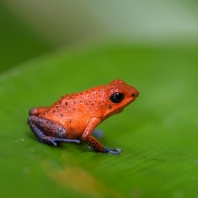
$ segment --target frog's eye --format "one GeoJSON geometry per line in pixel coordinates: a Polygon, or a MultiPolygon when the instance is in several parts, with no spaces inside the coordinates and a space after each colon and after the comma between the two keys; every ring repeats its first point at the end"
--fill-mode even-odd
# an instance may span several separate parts
{"type": "Polygon", "coordinates": [[[110,100],[114,103],[121,103],[119,102],[123,101],[124,97],[124,94],[117,92],[113,93],[110,97],[110,100]]]}

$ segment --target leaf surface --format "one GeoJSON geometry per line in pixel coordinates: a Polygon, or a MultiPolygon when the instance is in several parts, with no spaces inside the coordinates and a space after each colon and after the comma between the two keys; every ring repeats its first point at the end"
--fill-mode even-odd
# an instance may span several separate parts
{"type": "Polygon", "coordinates": [[[0,79],[0,110],[0,154],[1,158],[0,169],[0,197],[132,197],[136,198],[143,197],[194,197],[198,192],[197,186],[198,178],[198,148],[197,144],[198,132],[198,121],[197,117],[198,107],[197,99],[198,49],[181,47],[141,47],[122,44],[110,44],[104,46],[81,50],[63,50],[31,61],[1,74],[0,79]],[[53,103],[64,94],[77,92],[97,85],[106,84],[119,77],[139,89],[140,94],[136,101],[124,110],[121,114],[114,116],[102,123],[99,127],[105,131],[105,137],[101,141],[106,147],[122,149],[121,155],[117,156],[89,151],[85,142],[80,145],[70,144],[61,144],[57,147],[40,144],[30,130],[27,124],[28,112],[30,108],[45,105],[49,105],[53,103]]]}

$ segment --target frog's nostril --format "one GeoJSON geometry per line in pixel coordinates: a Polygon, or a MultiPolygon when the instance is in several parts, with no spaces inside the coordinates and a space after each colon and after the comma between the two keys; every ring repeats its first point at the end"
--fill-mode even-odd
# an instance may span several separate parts
{"type": "Polygon", "coordinates": [[[135,92],[137,93],[132,93],[132,95],[130,96],[134,97],[138,97],[138,96],[140,92],[135,92]]]}

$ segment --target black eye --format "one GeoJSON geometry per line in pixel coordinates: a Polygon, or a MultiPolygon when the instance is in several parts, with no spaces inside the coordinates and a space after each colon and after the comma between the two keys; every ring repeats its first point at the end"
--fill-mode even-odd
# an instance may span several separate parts
{"type": "Polygon", "coordinates": [[[120,103],[124,98],[124,94],[117,92],[115,93],[114,93],[110,96],[110,100],[114,103],[120,103]]]}
{"type": "Polygon", "coordinates": [[[132,97],[135,97],[135,94],[133,92],[132,97]]]}

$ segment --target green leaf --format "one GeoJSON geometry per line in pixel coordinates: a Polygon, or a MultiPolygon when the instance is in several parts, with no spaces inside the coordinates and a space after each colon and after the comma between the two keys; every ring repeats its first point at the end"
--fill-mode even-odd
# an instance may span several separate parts
{"type": "Polygon", "coordinates": [[[1,74],[0,79],[0,98],[1,103],[0,124],[0,154],[1,158],[0,169],[0,197],[124,197],[132,197],[136,198],[143,197],[171,197],[175,198],[194,197],[198,192],[197,186],[198,178],[198,148],[197,143],[198,135],[197,131],[198,127],[197,114],[198,110],[197,99],[198,50],[184,47],[141,47],[117,44],[111,44],[106,46],[77,50],[64,50],[33,60],[18,67],[1,74]],[[54,103],[61,96],[66,93],[74,93],[98,85],[106,84],[116,78],[120,78],[139,89],[140,94],[136,101],[129,106],[121,114],[114,116],[102,123],[99,128],[105,130],[105,137],[101,141],[106,147],[122,149],[121,155],[117,156],[90,151],[85,143],[79,145],[62,143],[57,147],[40,144],[27,125],[28,112],[30,108],[54,103]]]}

